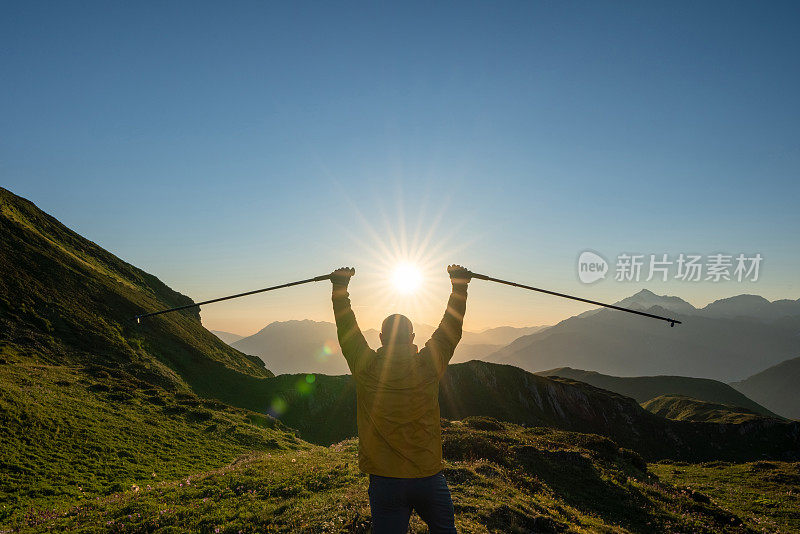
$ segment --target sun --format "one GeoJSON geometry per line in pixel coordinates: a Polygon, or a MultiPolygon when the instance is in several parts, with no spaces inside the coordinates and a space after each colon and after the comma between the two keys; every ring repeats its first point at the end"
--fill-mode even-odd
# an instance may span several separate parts
{"type": "Polygon", "coordinates": [[[399,263],[394,269],[391,276],[391,281],[394,288],[397,292],[408,295],[415,293],[420,287],[422,283],[422,275],[420,269],[415,265],[411,263],[399,263]]]}
{"type": "Polygon", "coordinates": [[[389,313],[399,313],[421,323],[434,324],[440,319],[447,302],[447,292],[450,286],[446,266],[460,257],[460,253],[471,245],[476,237],[454,239],[463,224],[462,217],[449,216],[446,203],[425,194],[417,198],[413,204],[406,205],[401,187],[393,193],[395,212],[384,196],[369,205],[376,208],[367,215],[353,199],[347,199],[358,224],[341,224],[339,228],[349,239],[353,257],[357,259],[359,290],[369,297],[362,313],[374,325],[379,325],[389,313]],[[442,228],[443,221],[447,221],[446,229],[442,228]]]}

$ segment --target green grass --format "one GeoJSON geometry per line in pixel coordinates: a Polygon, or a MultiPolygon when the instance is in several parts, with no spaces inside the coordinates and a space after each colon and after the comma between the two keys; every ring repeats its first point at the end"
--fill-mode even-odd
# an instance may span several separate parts
{"type": "Polygon", "coordinates": [[[758,531],[775,532],[800,532],[800,462],[763,461],[739,464],[732,464],[724,462],[713,462],[701,464],[661,463],[651,465],[651,470],[663,480],[690,491],[702,492],[714,502],[743,518],[748,526],[758,531]]]}
{"type": "Polygon", "coordinates": [[[61,506],[139,486],[144,487],[212,468],[224,466],[240,455],[254,451],[293,449],[308,446],[276,420],[259,414],[229,407],[213,400],[201,399],[189,392],[173,392],[137,383],[133,377],[123,375],[113,376],[101,368],[93,369],[95,376],[75,368],[30,364],[2,364],[0,368],[0,468],[0,524],[19,519],[27,510],[61,506]]]}
{"type": "MultiPolygon", "coordinates": [[[[545,429],[529,429],[484,418],[470,418],[446,424],[443,432],[447,479],[451,488],[460,532],[752,532],[737,515],[657,478],[639,456],[600,436],[545,429]]],[[[310,446],[294,450],[281,449],[248,455],[225,467],[165,481],[160,480],[105,496],[42,510],[8,525],[23,532],[65,531],[86,532],[367,532],[371,524],[367,496],[368,478],[357,470],[357,440],[348,440],[328,447],[310,446]]],[[[412,532],[426,532],[419,518],[413,517],[412,532]]]]}
{"type": "Polygon", "coordinates": [[[663,395],[642,403],[642,407],[652,413],[674,420],[725,423],[734,423],[738,424],[757,421],[768,416],[756,413],[746,408],[731,405],[708,402],[681,395],[663,395]]]}
{"type": "Polygon", "coordinates": [[[187,382],[196,376],[193,371],[218,373],[227,371],[254,377],[272,376],[259,359],[247,356],[225,344],[201,325],[198,309],[191,309],[150,318],[138,325],[132,318],[141,313],[192,303],[191,299],[171,289],[155,277],[127,263],[66,227],[28,201],[0,188],[0,264],[0,341],[13,346],[38,348],[37,356],[42,362],[83,364],[100,359],[107,365],[111,363],[145,365],[164,374],[182,375],[178,381],[187,382]]]}

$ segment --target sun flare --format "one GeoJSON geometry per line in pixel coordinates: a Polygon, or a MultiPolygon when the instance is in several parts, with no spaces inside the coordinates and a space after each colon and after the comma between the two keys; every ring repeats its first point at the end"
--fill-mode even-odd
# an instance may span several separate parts
{"type": "Polygon", "coordinates": [[[393,287],[400,293],[408,295],[416,292],[420,287],[422,283],[422,275],[419,269],[414,265],[410,263],[401,263],[394,268],[391,279],[393,287]]]}
{"type": "Polygon", "coordinates": [[[366,216],[353,201],[351,205],[360,225],[350,225],[341,229],[350,237],[354,246],[354,257],[358,258],[359,274],[356,282],[363,293],[370,297],[361,313],[370,323],[379,327],[386,315],[397,313],[405,315],[413,322],[437,324],[446,306],[450,285],[446,266],[459,258],[460,252],[471,244],[471,239],[462,239],[455,245],[452,241],[461,224],[450,219],[445,205],[426,196],[421,197],[413,206],[404,206],[402,191],[395,195],[395,212],[390,212],[391,206],[378,202],[377,212],[366,216]],[[450,221],[445,232],[441,227],[444,220],[450,221]]]}

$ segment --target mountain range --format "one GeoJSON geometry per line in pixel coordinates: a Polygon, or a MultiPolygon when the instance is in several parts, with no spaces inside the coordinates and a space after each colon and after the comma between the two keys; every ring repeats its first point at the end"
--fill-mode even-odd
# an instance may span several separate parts
{"type": "MultiPolygon", "coordinates": [[[[621,306],[684,318],[684,324],[666,329],[664,324],[606,309],[595,309],[567,319],[551,327],[502,327],[479,332],[465,331],[453,359],[454,364],[474,359],[511,364],[535,372],[556,368],[589,368],[608,375],[698,377],[739,384],[745,379],[800,353],[800,301],[783,299],[771,302],[758,295],[742,295],[715,301],[700,309],[677,297],[656,295],[646,289],[615,303],[621,306]]],[[[303,320],[273,322],[252,336],[236,339],[220,333],[235,349],[260,357],[270,369],[279,374],[308,371],[326,374],[345,374],[349,372],[340,352],[333,322],[303,320]]],[[[754,393],[776,406],[786,398],[785,389],[764,386],[761,393],[754,393]]],[[[418,343],[427,340],[435,327],[419,323],[415,327],[418,343]]],[[[370,346],[379,347],[378,331],[369,328],[363,332],[370,346]]],[[[775,412],[784,415],[794,413],[783,408],[775,412]]],[[[662,393],[683,394],[679,389],[662,393]]],[[[723,402],[722,398],[708,401],[723,402]]]]}
{"type": "Polygon", "coordinates": [[[800,301],[790,300],[767,301],[760,297],[745,295],[716,301],[699,309],[676,297],[658,296],[647,290],[643,290],[617,304],[682,320],[683,324],[670,328],[663,323],[609,309],[593,310],[567,319],[545,330],[521,337],[486,357],[487,361],[510,364],[534,371],[563,367],[591,369],[607,374],[624,376],[647,375],[675,375],[705,377],[728,382],[743,379],[800,353],[800,301]]]}
{"type": "MultiPolygon", "coordinates": [[[[245,353],[260,357],[271,370],[277,374],[308,372],[334,375],[350,373],[338,343],[335,324],[331,322],[304,320],[278,321],[271,323],[255,334],[230,342],[231,346],[245,353]]],[[[481,359],[519,337],[543,330],[547,327],[536,326],[519,328],[506,326],[475,332],[465,331],[453,357],[453,364],[473,359],[481,359]]],[[[421,323],[414,325],[416,342],[421,346],[429,339],[436,327],[421,323]]],[[[369,344],[374,348],[380,347],[379,332],[374,329],[366,329],[363,333],[369,344]]]]}
{"type": "MultiPolygon", "coordinates": [[[[661,324],[604,309],[592,310],[566,320],[552,327],[500,328],[479,332],[465,332],[454,358],[454,363],[475,359],[515,365],[542,374],[568,377],[632,397],[641,402],[663,395],[684,395],[709,402],[736,405],[767,415],[800,418],[800,404],[793,392],[794,377],[800,378],[800,362],[790,359],[772,371],[761,371],[799,349],[800,318],[797,301],[783,300],[772,302],[752,294],[718,300],[700,309],[677,297],[656,295],[644,289],[616,304],[642,310],[684,315],[685,323],[670,329],[661,324]],[[562,364],[576,362],[598,371],[581,371],[562,364]],[[753,377],[731,383],[733,388],[725,383],[733,376],[753,377]],[[548,364],[558,364],[557,368],[542,371],[548,364]],[[615,372],[630,376],[612,376],[615,372]],[[694,378],[692,373],[708,378],[694,378]]],[[[230,342],[232,346],[248,354],[258,355],[274,372],[291,374],[305,371],[335,375],[349,372],[340,352],[333,323],[307,321],[275,321],[254,335],[230,342]]],[[[415,325],[418,338],[425,340],[433,330],[432,325],[415,325]]],[[[379,346],[378,331],[370,329],[363,333],[372,347],[379,346]]]]}

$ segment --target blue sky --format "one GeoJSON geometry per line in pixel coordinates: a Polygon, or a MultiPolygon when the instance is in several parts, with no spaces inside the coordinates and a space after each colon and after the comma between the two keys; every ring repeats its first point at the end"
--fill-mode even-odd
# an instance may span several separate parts
{"type": "MultiPolygon", "coordinates": [[[[0,184],[31,200],[85,236],[198,300],[319,274],[346,263],[359,267],[352,294],[365,326],[374,326],[388,313],[406,310],[414,321],[438,322],[447,292],[444,264],[460,261],[477,271],[602,300],[617,300],[644,288],[680,296],[697,305],[740,293],[758,293],[771,299],[800,297],[797,280],[800,182],[800,63],[800,4],[775,2],[619,3],[238,3],[5,2],[0,19],[0,184]],[[588,248],[613,261],[618,253],[761,253],[764,259],[759,282],[578,282],[576,256],[588,248]],[[427,277],[424,304],[382,298],[379,286],[390,262],[381,248],[404,228],[431,235],[425,255],[442,269],[427,277]]],[[[271,321],[295,318],[332,320],[327,286],[318,285],[206,307],[203,322],[214,328],[249,334],[271,321]]],[[[570,302],[476,282],[472,291],[466,327],[551,323],[586,308],[570,302]]]]}

